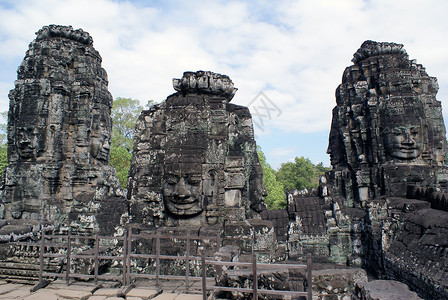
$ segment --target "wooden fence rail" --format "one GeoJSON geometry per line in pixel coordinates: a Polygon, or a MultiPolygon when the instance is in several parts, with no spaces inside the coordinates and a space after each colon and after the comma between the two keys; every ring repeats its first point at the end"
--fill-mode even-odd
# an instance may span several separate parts
{"type": "Polygon", "coordinates": [[[202,289],[203,299],[207,300],[207,290],[223,291],[247,293],[253,293],[253,299],[258,299],[258,294],[266,294],[288,296],[305,296],[308,300],[312,300],[312,265],[311,254],[308,253],[307,264],[273,264],[257,263],[256,255],[254,252],[251,263],[239,262],[229,262],[209,260],[203,254],[201,259],[202,265],[202,289]],[[271,269],[307,269],[307,281],[308,285],[307,292],[259,289],[258,286],[258,267],[268,266],[271,269]],[[239,288],[219,286],[207,286],[206,265],[223,266],[228,266],[252,268],[253,282],[252,289],[248,288],[239,288]]]}
{"type": "Polygon", "coordinates": [[[201,256],[191,255],[191,241],[215,240],[217,252],[220,248],[221,236],[204,236],[194,235],[188,230],[186,236],[177,236],[166,234],[161,234],[159,230],[154,233],[147,233],[135,234],[130,227],[122,236],[117,237],[97,236],[74,236],[69,233],[65,235],[48,235],[43,232],[41,238],[39,256],[40,262],[39,279],[41,283],[44,277],[56,277],[65,278],[68,284],[70,278],[89,279],[94,279],[95,283],[99,280],[118,280],[125,286],[135,278],[155,279],[158,287],[161,279],[184,280],[188,290],[191,281],[202,281],[203,300],[207,299],[207,290],[253,293],[253,299],[258,299],[258,294],[302,296],[312,299],[312,282],[311,255],[308,255],[307,264],[267,264],[257,263],[255,253],[250,263],[216,261],[211,257],[206,257],[204,249],[201,256]],[[258,289],[258,267],[266,267],[277,269],[306,269],[308,286],[307,292],[286,291],[258,289]],[[214,279],[206,276],[207,265],[218,266],[227,266],[252,268],[253,276],[253,288],[235,288],[219,286],[207,286],[207,279],[214,279]],[[185,255],[181,256],[169,255],[161,255],[161,239],[177,239],[186,241],[185,255]],[[160,274],[160,259],[171,260],[185,260],[185,276],[180,276],[160,274]],[[155,259],[155,274],[149,274],[133,273],[131,267],[132,259],[155,259]],[[99,264],[100,260],[115,260],[122,261],[122,275],[99,275],[99,264]],[[71,273],[71,259],[92,259],[94,263],[93,274],[71,273]],[[109,248],[100,248],[100,240],[109,240],[122,241],[123,250],[121,255],[101,255],[101,252],[109,248]],[[155,238],[155,254],[149,254],[133,253],[132,243],[139,240],[149,240],[155,238]],[[45,258],[60,258],[65,260],[65,273],[44,272],[45,258]],[[72,253],[73,247],[72,243],[75,239],[79,240],[86,239],[95,240],[93,249],[74,254],[72,253]],[[201,276],[190,276],[190,263],[193,261],[201,262],[201,276]],[[59,253],[47,253],[47,248],[60,249],[65,249],[65,254],[59,253]]]}
{"type": "Polygon", "coordinates": [[[162,279],[186,280],[186,286],[189,287],[190,281],[200,281],[201,277],[190,275],[190,261],[201,261],[201,256],[192,256],[190,247],[191,245],[191,241],[198,240],[214,240],[216,243],[216,251],[218,251],[221,243],[221,238],[219,234],[216,236],[206,236],[192,235],[190,230],[187,230],[187,236],[175,236],[166,234],[162,234],[158,231],[150,234],[145,233],[141,234],[134,234],[131,227],[128,232],[128,244],[127,248],[129,252],[126,254],[127,260],[126,264],[128,268],[126,276],[126,283],[130,282],[132,278],[137,278],[156,279],[156,285],[158,286],[161,278],[162,279]],[[161,249],[160,243],[161,239],[171,239],[186,240],[185,256],[165,255],[161,255],[160,251],[161,249]],[[185,260],[185,276],[163,275],[160,274],[160,259],[173,260],[185,260]],[[155,259],[156,263],[156,274],[144,274],[132,273],[130,269],[130,263],[132,258],[136,258],[155,259]],[[132,241],[140,239],[147,240],[152,239],[156,239],[156,254],[142,254],[132,253],[132,241]]]}
{"type": "Polygon", "coordinates": [[[120,260],[124,261],[124,256],[100,255],[99,240],[115,239],[116,240],[125,240],[125,236],[121,237],[91,236],[73,236],[69,233],[66,235],[46,235],[43,231],[40,246],[40,258],[39,281],[42,282],[44,277],[58,277],[65,278],[67,283],[69,282],[70,278],[89,279],[94,279],[95,283],[97,283],[98,279],[105,280],[120,280],[124,283],[124,276],[108,275],[99,275],[99,260],[120,260]],[[94,275],[84,274],[71,273],[71,259],[94,259],[94,275]],[[66,270],[65,274],[50,272],[44,272],[44,262],[45,258],[63,258],[66,262],[66,270]],[[72,239],[86,239],[95,240],[95,245],[93,253],[90,251],[85,251],[84,253],[72,254],[72,239]],[[46,253],[45,248],[53,248],[66,249],[66,254],[56,253],[46,253]],[[49,240],[55,239],[66,240],[66,244],[62,242],[58,243],[46,243],[47,238],[49,240]]]}

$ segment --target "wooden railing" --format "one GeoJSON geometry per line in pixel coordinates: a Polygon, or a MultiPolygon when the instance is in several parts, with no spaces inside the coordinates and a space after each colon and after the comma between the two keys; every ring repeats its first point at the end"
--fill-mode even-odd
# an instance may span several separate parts
{"type": "Polygon", "coordinates": [[[207,290],[247,293],[253,293],[253,299],[258,299],[258,294],[265,294],[287,296],[305,296],[308,300],[312,300],[312,266],[311,255],[308,253],[307,264],[273,264],[257,263],[256,254],[253,253],[252,262],[230,262],[209,260],[202,254],[202,289],[203,299],[207,300],[207,290]],[[307,269],[307,284],[308,282],[307,292],[276,290],[258,289],[258,268],[267,266],[270,270],[283,269],[307,269]],[[207,286],[206,265],[242,267],[252,268],[252,275],[253,280],[252,289],[248,288],[240,288],[220,286],[207,286]]]}
{"type": "Polygon", "coordinates": [[[214,240],[216,244],[215,252],[219,250],[221,242],[221,238],[219,234],[216,236],[208,236],[192,235],[190,230],[187,230],[186,236],[175,236],[167,234],[162,234],[158,231],[150,234],[145,233],[141,234],[133,234],[131,227],[128,232],[128,236],[127,240],[128,242],[126,258],[126,279],[125,283],[129,283],[132,278],[137,278],[156,279],[156,285],[159,285],[160,279],[184,280],[187,287],[189,286],[190,280],[195,281],[201,281],[201,276],[190,276],[190,261],[200,261],[202,257],[191,255],[191,242],[195,240],[203,241],[206,240],[214,240]],[[160,241],[163,239],[171,239],[186,240],[185,255],[181,256],[175,255],[162,255],[161,252],[160,241]],[[171,260],[181,260],[185,261],[185,276],[180,276],[160,274],[160,259],[171,260]],[[132,258],[149,259],[155,259],[156,265],[155,274],[144,274],[132,273],[130,269],[131,261],[132,258]],[[152,239],[156,240],[155,254],[140,254],[132,253],[132,242],[139,239],[147,240],[152,239]]]}
{"type": "Polygon", "coordinates": [[[86,279],[103,280],[115,280],[120,281],[124,285],[130,283],[132,279],[137,278],[155,279],[158,286],[161,279],[186,280],[186,286],[189,286],[190,280],[195,281],[201,281],[201,276],[190,276],[190,262],[195,261],[200,262],[202,257],[191,255],[190,244],[196,240],[211,240],[216,242],[216,248],[213,252],[218,251],[221,243],[221,236],[205,236],[193,235],[188,229],[186,236],[178,236],[162,234],[158,231],[151,233],[134,234],[130,227],[123,236],[115,237],[97,236],[74,236],[70,234],[64,235],[47,235],[43,232],[40,244],[40,263],[39,280],[41,283],[44,277],[60,277],[65,278],[67,282],[72,278],[86,279]],[[185,255],[181,256],[175,255],[165,255],[161,254],[161,239],[170,239],[185,240],[186,244],[185,255]],[[163,274],[160,273],[160,260],[183,260],[186,264],[185,276],[178,276],[163,274]],[[155,274],[132,273],[131,264],[132,259],[154,259],[156,265],[155,270],[155,274]],[[100,260],[117,260],[122,261],[122,275],[99,275],[99,264],[100,260]],[[94,260],[94,274],[80,274],[71,272],[71,259],[90,259],[94,260]],[[122,255],[101,255],[101,252],[108,248],[99,249],[100,240],[105,240],[110,239],[122,241],[123,248],[122,255]],[[138,240],[143,240],[147,241],[152,239],[156,241],[155,254],[151,254],[133,253],[132,243],[138,240]],[[65,260],[65,274],[44,271],[44,262],[45,258],[60,258],[65,260]],[[72,241],[76,239],[94,240],[94,248],[90,250],[74,254],[72,252],[73,248],[72,241]],[[63,249],[62,253],[55,253],[55,249],[63,249]],[[53,248],[52,253],[47,253],[47,248],[53,248]],[[60,242],[47,242],[47,240],[52,241],[57,240],[60,242]]]}
{"type": "Polygon", "coordinates": [[[123,262],[123,276],[115,275],[99,275],[99,260],[118,260],[125,261],[125,256],[109,255],[100,255],[99,241],[102,240],[126,240],[126,235],[121,237],[91,236],[73,236],[69,233],[66,235],[46,235],[43,231],[40,244],[40,260],[39,281],[42,282],[44,277],[61,277],[66,279],[67,283],[69,282],[70,278],[89,279],[94,279],[95,283],[99,280],[121,280],[124,284],[125,280],[125,265],[123,262]],[[94,259],[94,275],[86,274],[71,273],[71,259],[94,259]],[[44,262],[45,258],[64,258],[66,263],[65,267],[66,271],[65,274],[50,272],[44,272],[44,262]],[[80,253],[72,254],[73,247],[72,242],[73,239],[86,240],[94,240],[94,247],[93,251],[85,251],[80,253]],[[65,250],[65,254],[59,253],[46,253],[45,249],[49,248],[65,250]],[[58,243],[52,242],[46,242],[46,240],[59,240],[62,241],[58,243]],[[62,242],[66,239],[66,243],[62,242]]]}
{"type": "Polygon", "coordinates": [[[39,281],[43,282],[43,277],[60,277],[69,282],[70,278],[89,279],[94,279],[95,283],[99,280],[113,280],[120,281],[124,286],[130,284],[133,278],[155,279],[157,287],[161,279],[184,280],[187,289],[191,281],[202,281],[203,300],[207,299],[207,290],[249,293],[253,293],[253,299],[258,299],[258,294],[284,295],[295,296],[304,296],[312,300],[312,266],[311,255],[308,255],[307,264],[273,264],[257,263],[256,254],[253,254],[252,262],[231,262],[217,261],[210,257],[206,257],[204,249],[201,256],[191,255],[190,246],[193,240],[214,240],[216,244],[216,251],[220,250],[221,236],[204,236],[194,235],[188,230],[186,236],[176,236],[168,234],[161,234],[159,230],[154,233],[145,233],[137,234],[133,233],[132,228],[128,228],[124,235],[115,237],[97,236],[75,236],[70,234],[64,235],[47,235],[43,232],[40,243],[40,262],[39,281]],[[258,289],[258,271],[259,267],[269,267],[269,269],[307,269],[307,292],[258,289]],[[253,278],[253,288],[237,288],[211,285],[207,287],[207,279],[215,279],[206,275],[207,265],[216,266],[218,270],[225,266],[230,266],[242,268],[252,268],[253,278]],[[168,260],[185,260],[185,276],[180,276],[160,274],[160,263],[161,259],[168,260]],[[185,255],[167,255],[161,254],[161,239],[177,239],[186,241],[185,255]],[[115,260],[122,261],[122,275],[99,275],[99,260],[115,260]],[[132,273],[131,265],[132,259],[155,259],[155,274],[132,273]],[[92,259],[94,264],[93,274],[82,274],[71,272],[71,259],[92,259]],[[100,248],[100,240],[111,240],[122,241],[123,250],[121,255],[108,255],[100,254],[108,248],[100,248]],[[151,240],[155,240],[155,254],[133,253],[132,243],[138,240],[151,240]],[[65,260],[65,273],[44,272],[45,258],[61,258],[65,260]],[[72,253],[73,247],[72,243],[74,239],[94,240],[94,248],[89,250],[74,254],[72,253]],[[201,261],[201,276],[190,276],[190,261],[201,261]],[[64,249],[65,254],[61,253],[55,253],[54,249],[64,249]],[[53,248],[52,253],[47,253],[46,248],[53,248]],[[55,239],[61,241],[55,243],[55,239]]]}

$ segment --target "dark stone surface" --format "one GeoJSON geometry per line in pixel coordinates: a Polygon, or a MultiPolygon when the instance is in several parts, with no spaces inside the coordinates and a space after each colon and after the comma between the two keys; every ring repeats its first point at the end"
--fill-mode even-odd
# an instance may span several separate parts
{"type": "Polygon", "coordinates": [[[341,84],[336,91],[336,99],[337,105],[334,109],[328,149],[334,171],[329,177],[333,186],[333,195],[342,195],[345,199],[347,207],[382,195],[405,197],[408,184],[419,186],[434,186],[440,183],[435,166],[442,167],[447,147],[440,101],[436,100],[438,86],[436,78],[428,76],[423,66],[409,59],[402,45],[393,43],[385,43],[366,41],[354,55],[354,64],[345,70],[341,84]]]}
{"type": "Polygon", "coordinates": [[[273,224],[274,228],[277,238],[277,242],[286,242],[288,238],[289,218],[289,216],[287,210],[281,209],[277,210],[265,210],[261,212],[261,216],[263,220],[267,220],[271,222],[273,224]]]}
{"type": "Polygon", "coordinates": [[[330,256],[336,261],[343,262],[345,256],[349,264],[362,264],[368,267],[381,278],[397,279],[407,284],[425,299],[446,298],[447,283],[446,256],[446,245],[438,241],[444,237],[446,213],[447,169],[443,164],[447,146],[440,102],[436,98],[438,87],[436,78],[428,76],[423,66],[410,59],[401,44],[366,41],[354,55],[354,64],[345,70],[341,84],[336,91],[337,105],[334,109],[328,148],[333,168],[321,181],[320,195],[332,208],[328,213],[327,224],[329,236],[330,256]]]}
{"type": "MultiPolygon", "coordinates": [[[[24,59],[18,69],[18,78],[15,83],[15,88],[9,92],[10,106],[8,117],[8,166],[4,175],[4,183],[1,192],[1,216],[6,219],[21,219],[49,220],[61,225],[70,226],[85,219],[83,213],[96,215],[93,211],[87,212],[92,206],[96,212],[101,211],[101,202],[109,197],[122,195],[114,169],[109,166],[110,135],[112,123],[111,117],[112,97],[107,88],[108,83],[107,74],[101,66],[101,57],[93,47],[90,35],[80,29],[76,30],[69,26],[49,25],[38,31],[36,39],[31,43],[24,59]],[[71,211],[71,207],[79,207],[80,203],[84,206],[81,210],[71,211]]],[[[89,226],[93,230],[99,226],[91,217],[89,226]]],[[[117,205],[115,213],[122,214],[126,211],[117,205]]],[[[103,225],[102,228],[108,228],[111,224],[103,225]]]]}
{"type": "Polygon", "coordinates": [[[236,90],[231,80],[226,76],[210,72],[198,71],[197,73],[185,72],[182,79],[174,79],[174,87],[178,92],[170,96],[163,102],[143,112],[137,121],[133,157],[130,172],[128,196],[132,221],[153,226],[182,226],[223,224],[224,220],[231,221],[240,221],[252,218],[259,218],[259,212],[263,211],[265,190],[262,181],[262,172],[257,155],[250,112],[247,108],[229,103],[236,90]]]}
{"type": "Polygon", "coordinates": [[[356,288],[353,295],[351,299],[356,300],[417,300],[422,299],[414,292],[409,290],[408,286],[400,282],[395,281],[381,280],[375,280],[370,282],[362,282],[356,283],[356,288]]]}

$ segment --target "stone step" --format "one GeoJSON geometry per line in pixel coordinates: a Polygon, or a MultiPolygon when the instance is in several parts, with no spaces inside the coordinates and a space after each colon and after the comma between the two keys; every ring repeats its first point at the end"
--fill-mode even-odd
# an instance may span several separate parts
{"type": "Polygon", "coordinates": [[[20,269],[9,268],[7,269],[0,268],[0,275],[9,275],[24,276],[37,277],[39,276],[39,272],[38,270],[20,269]]]}
{"type": "Polygon", "coordinates": [[[28,284],[34,284],[38,282],[38,277],[21,276],[0,274],[0,278],[1,280],[5,280],[9,282],[19,283],[28,284]]]}
{"type": "MultiPolygon", "coordinates": [[[[21,262],[18,257],[14,257],[6,261],[0,261],[0,278],[19,283],[33,284],[38,281],[39,275],[40,267],[39,263],[35,262],[21,262]]],[[[44,270],[48,272],[55,272],[61,268],[54,263],[47,265],[45,265],[44,270]]]]}
{"type": "Polygon", "coordinates": [[[36,270],[38,271],[40,267],[39,264],[35,264],[25,263],[16,262],[8,261],[10,262],[0,261],[0,270],[3,269],[21,269],[32,270],[36,270]]]}

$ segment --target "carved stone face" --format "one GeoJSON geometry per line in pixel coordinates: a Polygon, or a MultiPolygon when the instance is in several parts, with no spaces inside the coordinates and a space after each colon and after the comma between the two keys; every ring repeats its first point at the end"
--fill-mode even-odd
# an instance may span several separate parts
{"type": "Polygon", "coordinates": [[[389,158],[405,162],[421,158],[427,136],[423,125],[425,121],[423,104],[419,100],[412,98],[404,98],[398,97],[383,103],[381,113],[381,133],[384,143],[384,149],[389,158]]]}
{"type": "Polygon", "coordinates": [[[39,137],[38,129],[29,125],[28,127],[17,127],[17,135],[16,139],[18,154],[19,152],[20,157],[27,159],[37,157],[42,149],[40,141],[41,141],[41,137],[39,137]]]}
{"type": "Polygon", "coordinates": [[[102,122],[94,122],[91,133],[90,138],[90,152],[92,156],[99,160],[106,161],[108,160],[110,149],[109,136],[106,128],[102,122]]]}
{"type": "Polygon", "coordinates": [[[199,172],[190,172],[182,170],[175,170],[166,172],[165,173],[162,182],[162,191],[166,208],[172,214],[184,216],[190,216],[202,212],[202,174],[199,172]]]}
{"type": "Polygon", "coordinates": [[[387,133],[385,137],[385,144],[386,152],[395,158],[403,160],[411,160],[417,158],[422,154],[423,148],[423,134],[421,125],[404,125],[402,126],[397,126],[393,128],[387,133]]]}

